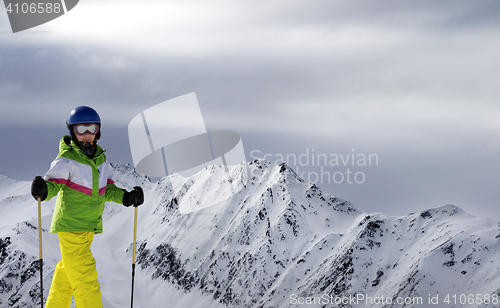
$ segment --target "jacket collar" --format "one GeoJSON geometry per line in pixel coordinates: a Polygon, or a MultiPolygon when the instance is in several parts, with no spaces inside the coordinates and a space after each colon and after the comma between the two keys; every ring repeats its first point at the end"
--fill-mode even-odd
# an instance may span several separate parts
{"type": "MultiPolygon", "coordinates": [[[[78,146],[71,138],[69,135],[66,135],[61,139],[59,147],[60,152],[65,151],[76,151],[81,155],[85,157],[88,157],[78,146]]],[[[105,152],[97,143],[96,145],[96,150],[92,159],[94,159],[98,157],[104,153],[105,152]]]]}

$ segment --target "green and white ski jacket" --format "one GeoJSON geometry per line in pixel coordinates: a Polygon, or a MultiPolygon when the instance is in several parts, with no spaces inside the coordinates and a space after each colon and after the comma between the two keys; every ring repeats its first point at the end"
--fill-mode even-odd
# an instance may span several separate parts
{"type": "Polygon", "coordinates": [[[106,200],[122,204],[125,191],[116,186],[112,178],[114,172],[107,160],[103,150],[98,144],[94,158],[90,158],[73,142],[69,136],[65,136],[60,140],[59,153],[44,177],[48,192],[46,200],[50,200],[59,193],[54,210],[50,231],[51,233],[63,232],[84,231],[103,233],[102,216],[106,200]]]}

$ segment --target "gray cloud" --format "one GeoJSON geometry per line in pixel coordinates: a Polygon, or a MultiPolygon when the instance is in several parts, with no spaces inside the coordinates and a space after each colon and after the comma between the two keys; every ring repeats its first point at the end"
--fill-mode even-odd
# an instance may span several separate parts
{"type": "MultiPolygon", "coordinates": [[[[55,32],[12,35],[0,33],[0,145],[0,159],[14,162],[0,165],[0,174],[26,179],[43,172],[51,161],[60,135],[65,133],[64,122],[70,110],[79,105],[94,106],[104,118],[102,140],[111,161],[119,163],[131,162],[127,136],[128,121],[141,111],[165,100],[196,91],[208,129],[232,129],[242,135],[249,159],[251,150],[259,150],[261,154],[299,154],[315,148],[316,153],[377,153],[380,158],[380,166],[358,169],[367,175],[363,185],[319,183],[325,190],[351,201],[362,210],[403,214],[452,202],[475,215],[500,214],[495,205],[499,197],[494,186],[498,180],[498,100],[500,90],[498,44],[498,1],[425,1],[413,2],[391,1],[319,1],[314,3],[303,1],[260,1],[245,3],[219,1],[211,3],[170,1],[145,2],[85,1],[66,16],[36,30],[55,32]],[[91,12],[99,5],[100,11],[91,12]]],[[[318,172],[317,166],[298,166],[301,171],[318,172]]],[[[0,17],[0,29],[5,29],[5,20],[0,17]]]]}

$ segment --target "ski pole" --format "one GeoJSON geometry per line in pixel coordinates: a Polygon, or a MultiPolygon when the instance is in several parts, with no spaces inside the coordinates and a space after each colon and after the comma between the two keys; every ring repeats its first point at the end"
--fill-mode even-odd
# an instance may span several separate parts
{"type": "Polygon", "coordinates": [[[134,287],[135,269],[136,249],[136,241],[137,227],[137,223],[138,207],[135,207],[134,222],[133,244],[132,271],[132,279],[131,298],[131,308],[133,308],[133,299],[134,287]]]}
{"type": "Polygon", "coordinates": [[[41,198],[38,198],[38,220],[39,240],[39,256],[40,276],[40,302],[41,308],[43,308],[43,263],[42,242],[42,234],[41,213],[41,198]]]}

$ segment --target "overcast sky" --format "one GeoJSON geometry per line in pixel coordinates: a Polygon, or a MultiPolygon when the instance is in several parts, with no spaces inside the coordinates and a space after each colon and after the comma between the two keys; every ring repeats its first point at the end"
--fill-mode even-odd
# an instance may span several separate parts
{"type": "Polygon", "coordinates": [[[57,153],[59,140],[66,132],[65,121],[73,107],[87,104],[98,111],[103,122],[101,145],[107,149],[108,160],[115,163],[132,163],[127,131],[128,122],[143,110],[174,97],[195,91],[208,129],[226,129],[238,132],[241,136],[248,160],[265,157],[273,162],[283,157],[302,157],[302,163],[290,164],[303,177],[314,182],[326,192],[350,201],[361,211],[401,215],[453,203],[477,217],[499,218],[500,128],[500,1],[258,1],[162,1],[84,0],[66,15],[36,28],[12,34],[4,7],[0,11],[0,174],[19,180],[28,180],[45,173],[57,153]],[[331,158],[355,154],[356,163],[337,166],[313,163],[313,156],[318,154],[331,158]],[[359,167],[358,159],[371,154],[378,159],[359,167]],[[332,175],[338,172],[335,183],[326,172],[332,175]],[[345,176],[351,171],[351,183],[345,176]]]}

